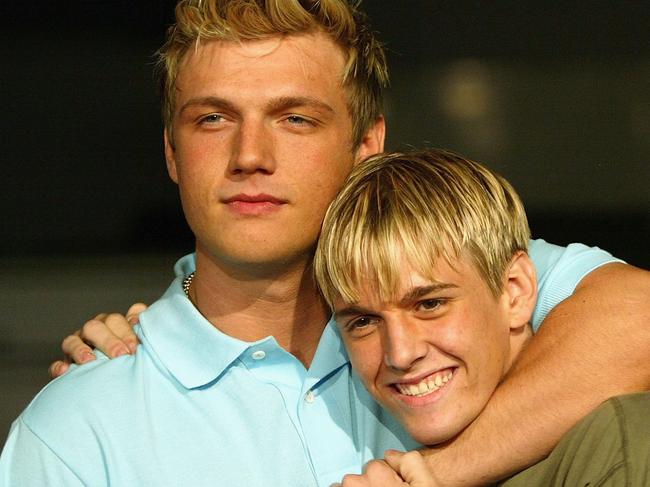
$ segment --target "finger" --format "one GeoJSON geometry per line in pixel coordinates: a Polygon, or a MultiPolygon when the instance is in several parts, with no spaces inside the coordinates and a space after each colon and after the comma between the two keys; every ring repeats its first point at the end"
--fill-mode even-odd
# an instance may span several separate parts
{"type": "Polygon", "coordinates": [[[67,371],[69,367],[69,363],[59,360],[54,362],[49,366],[48,371],[50,377],[54,379],[59,377],[63,375],[67,371]]]}
{"type": "Polygon", "coordinates": [[[143,311],[147,309],[147,305],[143,303],[136,303],[131,305],[128,310],[126,314],[126,318],[128,322],[132,325],[134,325],[138,322],[139,318],[139,314],[143,311]]]}
{"type": "Polygon", "coordinates": [[[401,464],[401,460],[405,453],[397,450],[389,449],[384,452],[384,461],[392,468],[397,472],[399,472],[401,464]]]}
{"type": "Polygon", "coordinates": [[[391,450],[385,452],[385,462],[394,470],[412,487],[432,487],[436,485],[435,480],[422,455],[416,450],[405,453],[391,450]]]}
{"type": "Polygon", "coordinates": [[[369,485],[364,477],[360,475],[352,474],[348,474],[343,477],[342,481],[339,485],[342,487],[369,487],[369,485]]]}
{"type": "Polygon", "coordinates": [[[76,333],[65,338],[62,344],[62,350],[68,362],[73,362],[79,364],[90,362],[96,358],[92,350],[76,333]]]}
{"type": "Polygon", "coordinates": [[[364,467],[364,474],[363,476],[367,483],[366,485],[376,487],[389,487],[391,486],[398,487],[406,485],[403,480],[394,469],[389,466],[384,460],[374,460],[367,463],[364,467]]]}
{"type": "MultiPolygon", "coordinates": [[[[134,353],[139,343],[138,337],[133,330],[133,325],[129,322],[127,317],[117,313],[106,315],[104,322],[110,332],[127,347],[129,353],[134,353]]],[[[137,321],[137,314],[136,316],[136,323],[137,321]]]]}
{"type": "MultiPolygon", "coordinates": [[[[86,322],[82,327],[80,337],[83,341],[88,343],[98,349],[110,358],[113,358],[131,353],[128,347],[121,339],[116,336],[107,324],[111,315],[106,315],[106,323],[97,319],[93,319],[86,322]]],[[[125,321],[124,317],[120,318],[125,321]]]]}

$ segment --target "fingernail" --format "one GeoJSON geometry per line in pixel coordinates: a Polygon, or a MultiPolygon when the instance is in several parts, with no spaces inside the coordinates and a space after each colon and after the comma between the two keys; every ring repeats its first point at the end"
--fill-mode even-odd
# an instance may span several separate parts
{"type": "Polygon", "coordinates": [[[115,352],[115,353],[114,357],[116,358],[124,355],[128,355],[129,353],[129,352],[128,348],[124,347],[119,347],[115,352]]]}
{"type": "Polygon", "coordinates": [[[136,343],[130,342],[127,344],[129,351],[130,354],[134,354],[136,351],[138,344],[136,343]]]}
{"type": "Polygon", "coordinates": [[[94,360],[96,358],[94,354],[90,351],[86,351],[84,352],[83,352],[80,359],[81,361],[81,363],[86,363],[86,362],[94,360]]]}

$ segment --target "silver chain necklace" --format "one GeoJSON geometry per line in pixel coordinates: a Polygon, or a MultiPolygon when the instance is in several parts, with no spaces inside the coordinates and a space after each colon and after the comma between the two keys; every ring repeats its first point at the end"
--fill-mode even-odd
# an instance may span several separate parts
{"type": "Polygon", "coordinates": [[[189,293],[192,282],[195,276],[195,272],[191,272],[183,281],[182,284],[182,288],[185,295],[189,298],[189,293]]]}

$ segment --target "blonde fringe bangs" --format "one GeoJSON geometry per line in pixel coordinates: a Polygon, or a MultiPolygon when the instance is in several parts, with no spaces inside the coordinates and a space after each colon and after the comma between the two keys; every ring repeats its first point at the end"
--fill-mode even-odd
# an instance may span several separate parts
{"type": "Polygon", "coordinates": [[[526,250],[529,236],[528,224],[519,199],[509,183],[478,165],[443,151],[426,151],[409,154],[392,154],[376,156],[363,163],[354,170],[343,191],[334,201],[326,215],[314,263],[315,275],[323,294],[330,306],[339,295],[347,302],[357,302],[361,286],[371,289],[384,301],[395,300],[400,284],[400,274],[407,264],[425,277],[434,280],[432,272],[441,257],[452,265],[455,259],[468,254],[495,295],[501,294],[505,268],[516,250],[526,250]]]}

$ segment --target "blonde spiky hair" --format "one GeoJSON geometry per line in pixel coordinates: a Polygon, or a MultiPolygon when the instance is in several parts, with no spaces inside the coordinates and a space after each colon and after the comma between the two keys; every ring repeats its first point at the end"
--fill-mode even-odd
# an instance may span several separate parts
{"type": "Polygon", "coordinates": [[[176,23],[168,29],[166,42],[158,52],[158,68],[163,120],[168,133],[172,139],[172,123],[175,107],[176,80],[183,57],[191,46],[196,46],[201,41],[217,40],[236,41],[258,40],[272,37],[306,33],[321,30],[331,37],[342,49],[347,59],[342,81],[343,86],[348,87],[348,109],[353,121],[352,147],[358,147],[367,131],[382,112],[382,90],[388,83],[388,72],[383,48],[369,28],[365,14],[358,8],[358,2],[349,3],[345,0],[182,0],[175,6],[176,23]]]}

